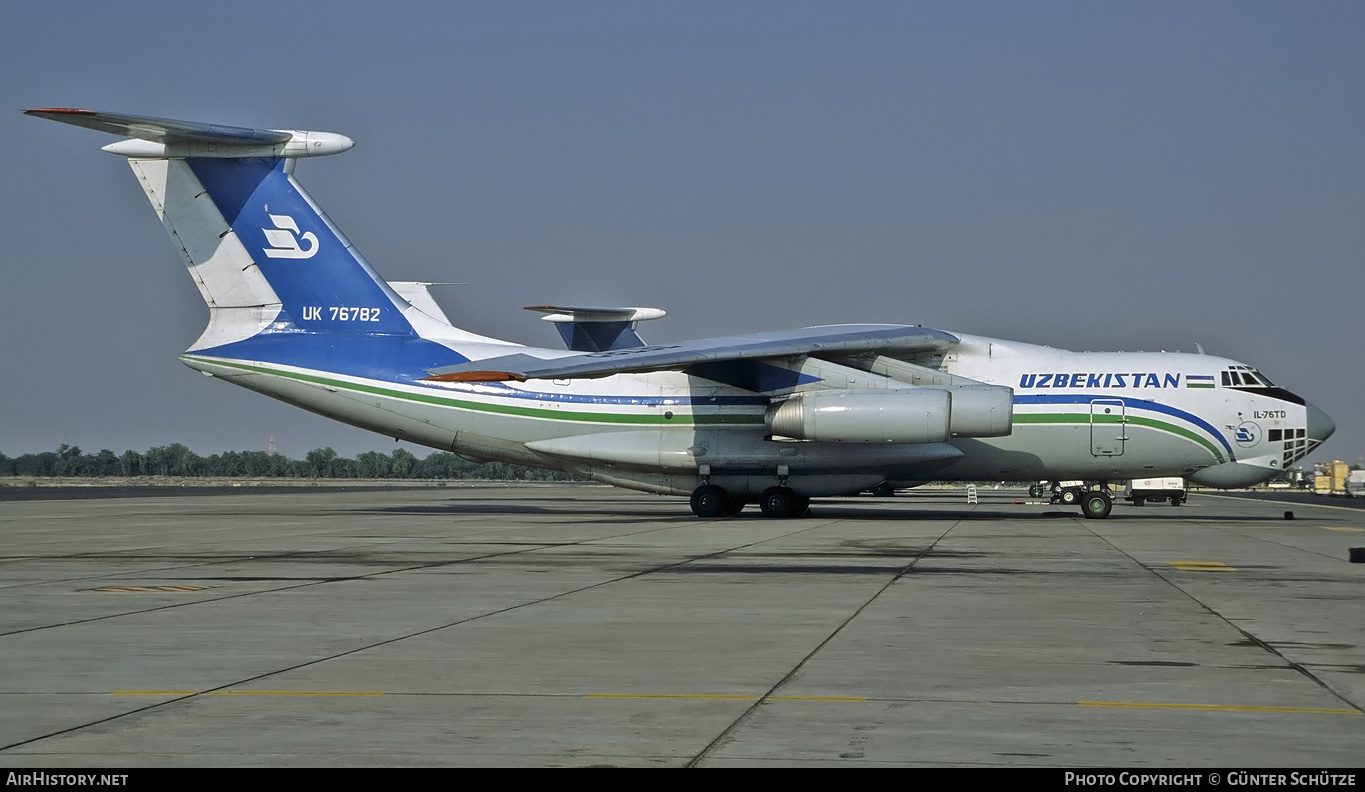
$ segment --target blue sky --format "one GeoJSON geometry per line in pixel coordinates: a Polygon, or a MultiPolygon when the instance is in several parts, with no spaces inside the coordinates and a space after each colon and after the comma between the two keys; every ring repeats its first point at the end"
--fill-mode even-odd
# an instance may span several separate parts
{"type": "Polygon", "coordinates": [[[521,306],[541,303],[653,305],[670,314],[641,328],[655,341],[836,322],[907,322],[1076,349],[1203,349],[1253,364],[1332,414],[1340,430],[1314,459],[1365,460],[1360,304],[1365,285],[1364,5],[1354,2],[799,3],[606,2],[122,4],[67,2],[15,5],[0,28],[0,88],[12,111],[0,118],[7,178],[0,180],[6,287],[0,291],[4,409],[0,411],[0,452],[12,455],[73,443],[93,452],[183,442],[202,453],[277,445],[291,456],[328,444],[347,456],[394,443],[196,375],[175,358],[200,332],[208,314],[125,164],[98,149],[112,138],[21,116],[25,107],[76,106],[238,125],[340,131],[358,142],[347,155],[299,164],[298,177],[386,278],[459,282],[437,293],[458,326],[527,343],[556,345],[552,330],[521,306]]]}

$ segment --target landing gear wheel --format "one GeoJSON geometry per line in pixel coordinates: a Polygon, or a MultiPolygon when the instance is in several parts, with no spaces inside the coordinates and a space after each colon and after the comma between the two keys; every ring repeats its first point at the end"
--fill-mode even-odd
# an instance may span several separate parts
{"type": "Polygon", "coordinates": [[[1103,519],[1110,515],[1112,508],[1112,498],[1107,494],[1101,491],[1096,490],[1085,493],[1081,500],[1081,510],[1086,518],[1095,519],[1103,519]]]}
{"type": "Polygon", "coordinates": [[[741,497],[727,495],[723,498],[720,512],[720,516],[725,517],[732,517],[738,515],[743,509],[746,504],[745,500],[741,497]]]}
{"type": "Polygon", "coordinates": [[[1062,504],[1071,505],[1076,504],[1079,498],[1079,493],[1073,489],[1062,490],[1060,495],[1062,504]]]}
{"type": "Polygon", "coordinates": [[[872,494],[876,497],[892,497],[896,494],[894,489],[888,482],[884,482],[878,485],[871,490],[872,494]]]}
{"type": "Polygon", "coordinates": [[[791,516],[789,512],[794,505],[795,493],[787,487],[776,486],[765,490],[760,499],[760,507],[763,514],[769,517],[784,517],[791,516]]]}
{"type": "Polygon", "coordinates": [[[720,516],[727,496],[723,488],[716,485],[707,484],[697,488],[691,495],[691,508],[695,515],[701,518],[714,518],[720,516]]]}

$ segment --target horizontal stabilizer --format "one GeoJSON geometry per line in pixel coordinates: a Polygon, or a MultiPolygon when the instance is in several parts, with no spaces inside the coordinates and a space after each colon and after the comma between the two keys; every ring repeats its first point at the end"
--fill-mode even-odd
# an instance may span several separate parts
{"type": "Polygon", "coordinates": [[[104,146],[104,151],[130,157],[151,158],[216,157],[221,158],[256,157],[306,157],[340,153],[353,147],[354,143],[350,138],[335,133],[285,130],[256,129],[71,108],[40,108],[23,111],[28,115],[123,136],[131,139],[104,146]]]}
{"type": "Polygon", "coordinates": [[[520,354],[488,359],[432,370],[429,379],[437,381],[473,381],[471,375],[496,374],[498,380],[597,378],[617,374],[681,369],[700,363],[736,360],[772,359],[817,354],[880,352],[887,354],[907,354],[947,349],[959,343],[957,337],[943,331],[904,325],[843,325],[693,341],[675,345],[642,347],[549,359],[520,354]]]}
{"type": "Polygon", "coordinates": [[[72,108],[41,108],[24,111],[29,115],[128,137],[160,143],[182,143],[191,141],[213,143],[224,145],[265,144],[287,142],[292,136],[290,132],[264,130],[181,121],[145,116],[119,114],[72,108]]]}

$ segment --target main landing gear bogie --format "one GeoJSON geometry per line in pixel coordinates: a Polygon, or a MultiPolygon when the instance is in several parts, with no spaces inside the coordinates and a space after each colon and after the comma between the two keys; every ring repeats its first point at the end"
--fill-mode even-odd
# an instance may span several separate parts
{"type": "Polygon", "coordinates": [[[789,518],[802,515],[809,509],[809,498],[798,495],[788,487],[776,486],[765,490],[760,499],[760,508],[765,516],[789,518]]]}
{"type": "MultiPolygon", "coordinates": [[[[739,514],[746,504],[746,500],[739,496],[730,495],[719,485],[705,484],[695,489],[691,496],[691,509],[696,516],[705,519],[734,516],[739,514]]],[[[782,486],[776,486],[765,490],[759,500],[760,509],[766,517],[799,517],[808,511],[810,499],[782,486]]]]}
{"type": "Polygon", "coordinates": [[[697,517],[704,518],[713,518],[721,516],[725,504],[728,497],[723,488],[715,485],[707,484],[699,487],[692,493],[690,502],[692,510],[697,517]]]}

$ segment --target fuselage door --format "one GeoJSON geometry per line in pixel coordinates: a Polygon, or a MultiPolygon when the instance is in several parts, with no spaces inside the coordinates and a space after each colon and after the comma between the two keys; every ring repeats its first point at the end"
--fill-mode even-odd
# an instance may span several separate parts
{"type": "Polygon", "coordinates": [[[1121,399],[1096,399],[1091,402],[1090,431],[1092,456],[1117,456],[1123,454],[1126,440],[1125,404],[1121,399]]]}

